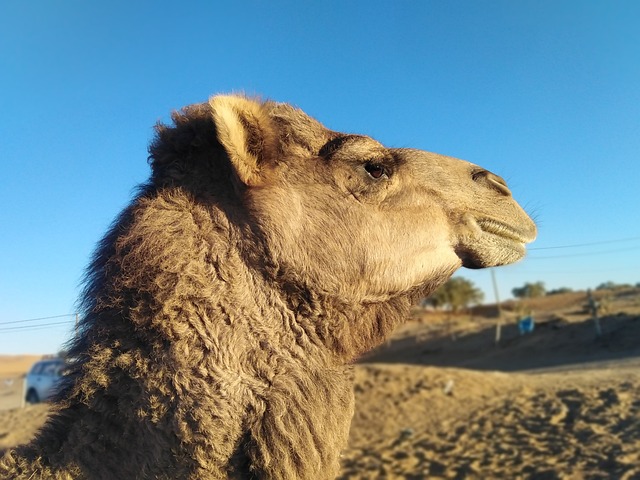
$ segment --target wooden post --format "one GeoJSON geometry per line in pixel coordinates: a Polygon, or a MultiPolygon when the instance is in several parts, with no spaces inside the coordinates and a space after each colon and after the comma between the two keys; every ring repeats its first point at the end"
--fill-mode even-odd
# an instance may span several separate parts
{"type": "Polygon", "coordinates": [[[494,292],[496,301],[496,305],[498,314],[497,324],[496,325],[496,329],[495,344],[498,345],[501,339],[502,315],[501,312],[500,302],[497,284],[495,273],[495,268],[491,268],[491,273],[494,292]]]}
{"type": "Polygon", "coordinates": [[[602,335],[602,332],[598,314],[599,305],[597,301],[593,297],[592,291],[589,288],[587,291],[589,310],[590,309],[594,322],[596,332],[596,336],[599,337],[602,335]]]}
{"type": "Polygon", "coordinates": [[[597,309],[594,313],[594,320],[596,332],[596,336],[599,337],[602,335],[602,332],[600,323],[597,311],[597,309]]]}

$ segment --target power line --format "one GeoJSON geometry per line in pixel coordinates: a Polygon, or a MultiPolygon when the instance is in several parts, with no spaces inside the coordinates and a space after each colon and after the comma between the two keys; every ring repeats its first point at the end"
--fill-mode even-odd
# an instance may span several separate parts
{"type": "Polygon", "coordinates": [[[603,241],[586,243],[578,244],[566,245],[546,247],[536,247],[528,248],[529,251],[536,250],[561,249],[568,248],[573,248],[590,246],[606,244],[617,243],[623,242],[640,240],[640,237],[630,237],[626,238],[618,239],[603,241]]]}
{"type": "Polygon", "coordinates": [[[21,331],[29,331],[47,328],[53,327],[54,326],[69,325],[74,321],[65,321],[61,322],[55,322],[36,325],[16,326],[12,327],[0,328],[0,332],[21,331]]]}
{"type": "Polygon", "coordinates": [[[629,251],[638,250],[638,247],[629,247],[631,248],[626,248],[611,250],[595,252],[590,252],[574,254],[543,256],[539,257],[535,256],[529,256],[526,258],[532,260],[549,259],[553,259],[573,257],[592,256],[606,254],[624,252],[629,251]]]}
{"type": "Polygon", "coordinates": [[[550,270],[524,269],[516,271],[516,270],[503,269],[500,273],[503,275],[523,275],[523,271],[527,274],[554,275],[579,275],[586,274],[609,273],[613,274],[614,273],[632,271],[640,271],[640,266],[630,266],[620,267],[616,266],[611,268],[602,268],[577,270],[573,269],[565,270],[550,270]]]}
{"type": "Polygon", "coordinates": [[[74,313],[69,313],[71,314],[58,315],[54,316],[44,317],[29,319],[13,321],[4,322],[0,322],[0,325],[18,324],[47,320],[61,318],[75,316],[78,314],[74,313]]]}

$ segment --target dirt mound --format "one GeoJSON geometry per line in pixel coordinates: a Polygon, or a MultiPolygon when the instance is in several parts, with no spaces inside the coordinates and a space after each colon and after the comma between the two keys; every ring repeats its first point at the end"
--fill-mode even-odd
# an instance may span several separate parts
{"type": "Polygon", "coordinates": [[[42,358],[42,355],[0,355],[0,378],[16,377],[24,375],[31,367],[34,363],[42,358]]]}
{"type": "Polygon", "coordinates": [[[521,335],[515,322],[501,326],[501,341],[496,345],[496,322],[488,322],[484,319],[474,321],[464,317],[438,323],[414,323],[406,326],[403,333],[362,359],[362,363],[386,363],[454,367],[459,367],[480,370],[520,371],[545,368],[557,368],[594,362],[611,361],[632,357],[640,357],[640,314],[617,313],[600,318],[602,335],[597,336],[593,319],[571,320],[558,315],[536,323],[535,329],[531,334],[521,335]]]}

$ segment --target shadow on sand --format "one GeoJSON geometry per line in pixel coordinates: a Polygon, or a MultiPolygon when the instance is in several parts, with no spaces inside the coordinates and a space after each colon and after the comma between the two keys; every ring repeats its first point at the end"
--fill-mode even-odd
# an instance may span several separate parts
{"type": "Polygon", "coordinates": [[[391,341],[362,358],[359,363],[398,363],[510,372],[541,369],[579,368],[595,362],[605,362],[601,365],[607,367],[607,362],[634,359],[640,364],[640,316],[621,313],[601,318],[602,335],[598,337],[592,320],[578,322],[550,321],[538,324],[531,334],[521,335],[515,324],[503,325],[499,346],[495,344],[496,330],[494,325],[475,332],[453,337],[451,333],[434,331],[427,335],[411,336],[391,341]]]}

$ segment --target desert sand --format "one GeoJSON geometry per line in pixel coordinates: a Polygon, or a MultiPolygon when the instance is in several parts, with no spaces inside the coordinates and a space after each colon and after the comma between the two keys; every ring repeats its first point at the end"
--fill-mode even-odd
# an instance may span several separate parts
{"type": "MultiPolygon", "coordinates": [[[[601,319],[602,336],[596,337],[594,323],[584,308],[585,292],[557,295],[504,306],[500,343],[496,345],[496,311],[489,307],[477,309],[472,316],[416,310],[412,319],[385,345],[355,364],[356,413],[353,420],[349,448],[344,452],[341,479],[415,479],[426,478],[459,479],[640,479],[640,288],[598,293],[603,307],[601,319]],[[533,311],[537,327],[531,334],[520,335],[515,323],[516,311],[533,311]]],[[[22,377],[35,358],[0,357],[0,451],[29,440],[46,419],[48,405],[20,407],[22,377]]]]}

